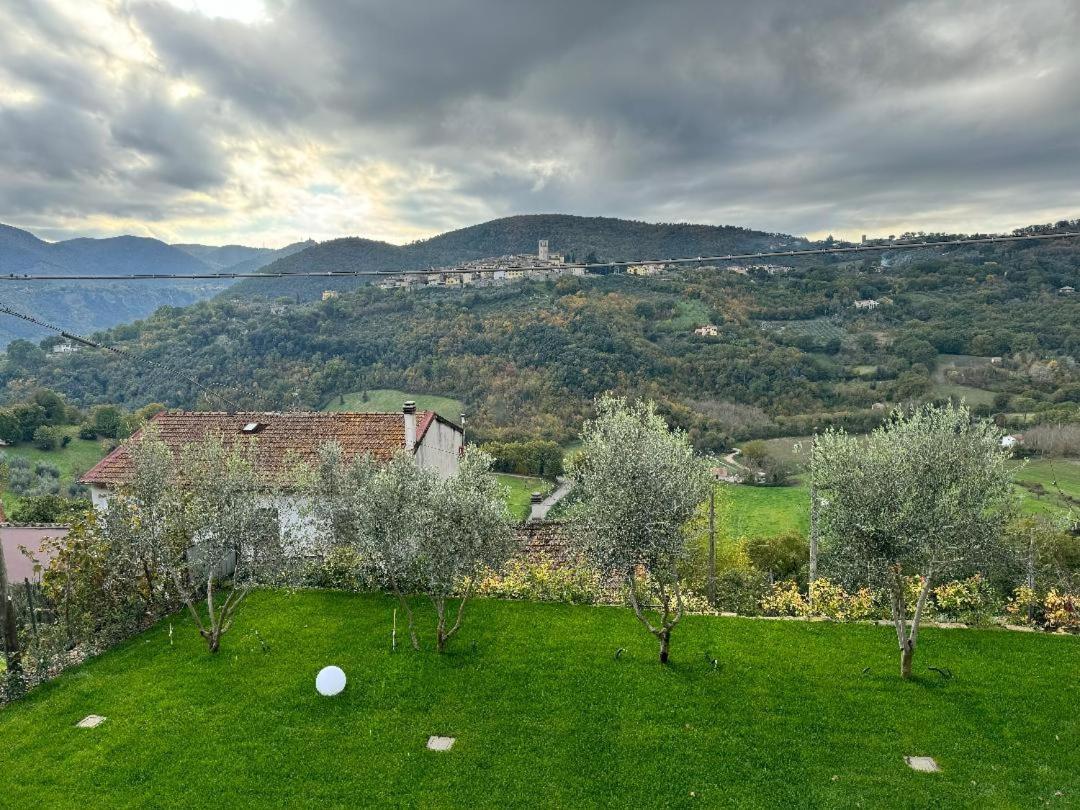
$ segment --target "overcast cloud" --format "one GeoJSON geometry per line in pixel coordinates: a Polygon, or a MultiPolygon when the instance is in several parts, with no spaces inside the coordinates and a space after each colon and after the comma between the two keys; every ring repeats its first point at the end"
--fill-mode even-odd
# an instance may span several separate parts
{"type": "Polygon", "coordinates": [[[802,234],[884,234],[906,230],[999,230],[1080,215],[1080,5],[1070,0],[903,2],[804,0],[732,2],[437,0],[410,2],[246,0],[5,0],[0,7],[0,220],[51,238],[138,233],[175,241],[279,245],[300,239],[360,235],[400,242],[513,213],[556,212],[737,225],[802,234]]]}

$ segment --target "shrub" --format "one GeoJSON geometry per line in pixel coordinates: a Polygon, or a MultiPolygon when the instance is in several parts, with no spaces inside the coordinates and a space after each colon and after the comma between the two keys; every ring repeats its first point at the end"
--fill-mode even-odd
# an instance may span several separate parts
{"type": "Polygon", "coordinates": [[[477,594],[512,599],[561,602],[573,604],[592,604],[600,601],[602,593],[600,574],[580,559],[561,564],[542,556],[536,561],[518,558],[510,560],[502,573],[490,572],[483,576],[477,584],[477,594]]]}
{"type": "Polygon", "coordinates": [[[734,568],[718,573],[716,584],[716,607],[721,610],[734,612],[744,615],[759,615],[761,611],[761,600],[770,587],[766,575],[752,568],[734,568]]]}
{"type": "Polygon", "coordinates": [[[988,624],[997,613],[1000,605],[989,582],[980,574],[976,574],[968,579],[944,583],[933,590],[932,594],[937,611],[942,617],[970,624],[988,624]]]}
{"type": "Polygon", "coordinates": [[[79,428],[78,434],[80,439],[87,440],[96,440],[98,437],[95,427],[92,423],[84,423],[79,428]]]}
{"type": "Polygon", "coordinates": [[[812,602],[802,595],[794,581],[776,583],[761,599],[762,610],[768,615],[809,616],[820,616],[837,621],[852,621],[870,618],[875,612],[874,594],[866,587],[854,593],[848,593],[839,585],[822,578],[815,580],[811,587],[813,598],[812,602]]]}
{"type": "Polygon", "coordinates": [[[355,549],[345,545],[336,545],[327,554],[311,562],[304,571],[300,581],[311,587],[353,591],[366,590],[375,586],[366,574],[370,567],[364,561],[361,554],[355,549]]]}
{"type": "Polygon", "coordinates": [[[1073,631],[1080,631],[1080,595],[1058,593],[1057,589],[1052,589],[1047,593],[1043,603],[1043,611],[1044,623],[1048,629],[1059,629],[1073,631]]]}
{"type": "Polygon", "coordinates": [[[800,579],[807,562],[809,551],[808,539],[799,532],[792,531],[771,537],[755,537],[746,541],[745,546],[748,557],[758,570],[771,574],[777,580],[800,579]]]}
{"type": "Polygon", "coordinates": [[[60,446],[63,439],[67,438],[62,431],[54,427],[46,426],[41,426],[36,428],[33,434],[33,442],[36,447],[42,450],[47,451],[55,450],[60,446]]]}

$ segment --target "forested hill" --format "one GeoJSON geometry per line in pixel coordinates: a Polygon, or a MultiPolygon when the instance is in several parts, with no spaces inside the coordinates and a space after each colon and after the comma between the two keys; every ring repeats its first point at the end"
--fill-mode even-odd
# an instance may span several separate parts
{"type": "MultiPolygon", "coordinates": [[[[536,254],[539,239],[548,239],[551,251],[575,260],[595,259],[606,261],[693,256],[781,249],[806,245],[808,240],[780,234],[771,234],[737,227],[685,224],[656,224],[611,218],[545,214],[505,217],[402,246],[355,237],[324,242],[265,266],[266,272],[322,272],[348,270],[418,270],[504,254],[536,254]]],[[[326,289],[351,290],[368,283],[365,278],[341,279],[287,279],[241,283],[229,291],[229,297],[268,297],[287,296],[313,300],[326,289]]]]}
{"type": "MultiPolygon", "coordinates": [[[[326,301],[291,303],[222,299],[158,311],[145,321],[114,328],[105,340],[224,389],[235,402],[254,409],[322,408],[346,393],[385,388],[452,396],[465,402],[474,438],[537,436],[565,440],[573,435],[597,394],[609,390],[654,398],[701,448],[719,449],[732,437],[805,434],[830,423],[863,430],[885,414],[881,406],[955,396],[1018,427],[1039,420],[1080,419],[1080,296],[1067,290],[1080,287],[1080,244],[1062,242],[966,247],[932,256],[892,255],[795,267],[785,273],[684,269],[646,278],[612,275],[524,281],[490,288],[382,290],[370,286],[326,301]],[[716,324],[717,336],[695,336],[694,327],[716,324]],[[857,309],[854,301],[878,300],[877,309],[857,309]]],[[[0,370],[0,393],[8,401],[22,401],[37,386],[51,387],[83,405],[108,402],[137,407],[156,400],[170,406],[221,406],[164,371],[91,349],[60,356],[22,340],[10,346],[0,370]]]]}

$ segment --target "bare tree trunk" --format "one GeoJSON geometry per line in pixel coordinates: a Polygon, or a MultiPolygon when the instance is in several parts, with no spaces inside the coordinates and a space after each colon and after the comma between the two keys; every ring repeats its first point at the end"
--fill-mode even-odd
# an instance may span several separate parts
{"type": "Polygon", "coordinates": [[[665,629],[659,634],[660,646],[659,659],[661,663],[668,663],[671,631],[670,629],[665,629]]]}
{"type": "Polygon", "coordinates": [[[909,624],[906,619],[906,598],[902,573],[898,566],[891,569],[892,610],[901,656],[900,666],[902,678],[907,679],[912,676],[912,663],[917,644],[919,628],[932,583],[933,565],[928,566],[921,586],[914,613],[909,624]]]}
{"type": "Polygon", "coordinates": [[[671,596],[661,584],[656,585],[659,591],[662,606],[661,621],[659,627],[654,627],[641,607],[640,601],[637,595],[637,587],[636,576],[634,572],[630,572],[627,578],[629,589],[629,597],[636,616],[647,629],[652,634],[660,641],[660,647],[659,658],[661,663],[668,663],[671,632],[681,619],[683,608],[681,593],[677,577],[674,581],[673,588],[676,607],[674,615],[671,610],[671,596]]]}
{"type": "Polygon", "coordinates": [[[410,606],[399,588],[394,578],[390,576],[390,582],[391,588],[407,616],[407,623],[411,643],[414,650],[419,651],[420,647],[416,632],[413,614],[410,606]]]}
{"type": "Polygon", "coordinates": [[[914,646],[908,641],[901,651],[901,677],[907,679],[911,677],[912,673],[912,663],[914,652],[914,646]]]}

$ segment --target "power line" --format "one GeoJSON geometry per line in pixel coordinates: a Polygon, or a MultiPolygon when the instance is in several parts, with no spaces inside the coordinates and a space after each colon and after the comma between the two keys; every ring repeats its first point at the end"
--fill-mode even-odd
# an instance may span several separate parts
{"type": "MultiPolygon", "coordinates": [[[[497,268],[517,270],[588,269],[631,266],[641,264],[693,264],[756,259],[794,258],[841,254],[853,254],[893,250],[907,250],[966,245],[1074,238],[1080,237],[1080,231],[1064,233],[982,237],[940,241],[903,242],[884,244],[863,244],[843,247],[821,248],[691,257],[644,259],[551,264],[513,265],[497,268]]],[[[436,273],[479,272],[474,266],[422,270],[341,270],[316,272],[308,271],[226,272],[183,274],[170,274],[164,273],[91,275],[79,274],[46,275],[34,274],[14,274],[0,275],[0,281],[142,281],[165,280],[223,280],[246,279],[362,277],[428,275],[436,273]]]]}
{"type": "Polygon", "coordinates": [[[90,347],[104,350],[125,358],[148,365],[188,382],[208,395],[229,406],[229,410],[242,410],[238,404],[192,377],[157,362],[111,345],[101,343],[67,331],[56,325],[41,320],[33,316],[14,309],[0,301],[0,312],[52,331],[71,341],[90,347]]]}

